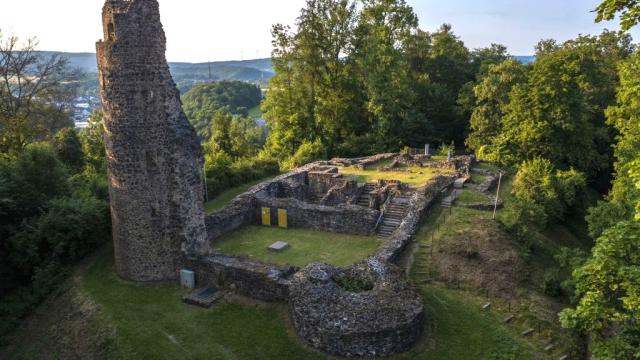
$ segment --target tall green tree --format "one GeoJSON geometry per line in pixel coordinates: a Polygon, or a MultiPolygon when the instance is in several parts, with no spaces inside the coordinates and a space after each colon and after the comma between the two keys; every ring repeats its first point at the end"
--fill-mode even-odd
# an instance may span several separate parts
{"type": "Polygon", "coordinates": [[[85,164],[83,148],[77,131],[72,128],[65,128],[57,133],[52,140],[51,144],[59,160],[66,165],[71,172],[78,173],[82,171],[85,164]]]}
{"type": "Polygon", "coordinates": [[[540,47],[546,49],[531,66],[526,82],[514,86],[509,96],[509,104],[505,106],[501,133],[493,142],[485,155],[491,159],[507,165],[517,164],[523,160],[538,157],[548,158],[561,168],[573,167],[593,177],[606,172],[609,164],[613,161],[610,149],[612,143],[610,127],[606,124],[604,110],[614,102],[614,91],[619,81],[615,67],[632,53],[633,47],[628,36],[605,31],[598,37],[582,36],[559,45],[550,41],[540,47]]]}
{"type": "Polygon", "coordinates": [[[360,18],[359,26],[357,30],[358,44],[355,55],[358,59],[368,100],[367,107],[370,114],[375,140],[375,147],[377,151],[397,150],[402,147],[423,142],[429,125],[424,115],[412,106],[415,101],[415,93],[412,89],[405,52],[418,25],[418,19],[413,10],[404,0],[362,0],[364,6],[360,18]]]}
{"type": "Polygon", "coordinates": [[[470,132],[465,144],[483,158],[486,150],[503,131],[502,120],[506,113],[506,108],[510,101],[510,95],[513,87],[526,81],[526,68],[521,62],[515,59],[510,59],[498,64],[493,64],[488,67],[487,73],[473,89],[472,104],[472,113],[470,121],[470,132]]]}

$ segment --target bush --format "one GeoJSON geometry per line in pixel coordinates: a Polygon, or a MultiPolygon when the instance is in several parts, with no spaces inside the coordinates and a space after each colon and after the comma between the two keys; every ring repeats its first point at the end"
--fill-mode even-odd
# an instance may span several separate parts
{"type": "Polygon", "coordinates": [[[304,142],[298,149],[295,154],[284,162],[282,166],[283,170],[287,170],[299,167],[317,160],[323,159],[327,157],[327,151],[321,141],[317,140],[312,143],[308,142],[304,142]]]}
{"type": "Polygon", "coordinates": [[[583,174],[574,170],[566,171],[556,171],[549,160],[542,158],[537,158],[530,161],[525,161],[520,167],[514,182],[513,193],[518,200],[541,206],[548,217],[554,220],[562,220],[568,209],[576,203],[576,199],[581,197],[579,195],[584,193],[586,186],[586,180],[583,174]]]}
{"type": "Polygon", "coordinates": [[[252,158],[233,162],[231,158],[224,152],[218,152],[212,155],[207,155],[205,159],[205,175],[207,178],[207,188],[209,200],[213,198],[230,188],[249,182],[261,179],[271,175],[277,175],[280,171],[280,167],[277,160],[269,158],[252,158]]]}
{"type": "Polygon", "coordinates": [[[57,158],[68,167],[69,171],[73,173],[79,173],[83,169],[85,162],[82,142],[81,141],[75,129],[71,128],[65,128],[57,133],[53,139],[51,145],[56,154],[57,158]]]}
{"type": "Polygon", "coordinates": [[[547,295],[554,298],[561,296],[563,288],[559,270],[557,269],[547,269],[544,274],[543,281],[543,292],[547,295]]]}

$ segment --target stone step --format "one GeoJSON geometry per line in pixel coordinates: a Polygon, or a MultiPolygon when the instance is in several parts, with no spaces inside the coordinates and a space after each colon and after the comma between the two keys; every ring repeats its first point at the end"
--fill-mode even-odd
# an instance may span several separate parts
{"type": "Polygon", "coordinates": [[[533,334],[534,330],[535,329],[530,329],[523,331],[521,335],[524,336],[528,336],[533,334]]]}
{"type": "Polygon", "coordinates": [[[503,320],[502,322],[506,324],[511,322],[514,318],[515,320],[515,316],[511,315],[513,316],[509,316],[504,319],[503,320]]]}

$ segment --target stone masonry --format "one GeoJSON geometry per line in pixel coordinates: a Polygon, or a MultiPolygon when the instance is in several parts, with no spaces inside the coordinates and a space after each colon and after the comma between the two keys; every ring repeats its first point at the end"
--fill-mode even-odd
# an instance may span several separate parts
{"type": "Polygon", "coordinates": [[[138,281],[176,279],[183,256],[203,255],[209,252],[203,211],[203,188],[200,175],[203,163],[201,145],[194,129],[188,121],[182,109],[178,90],[171,77],[165,56],[166,40],[160,20],[158,0],[107,0],[103,8],[104,39],[96,43],[100,86],[103,104],[105,139],[117,274],[124,279],[138,281]]]}

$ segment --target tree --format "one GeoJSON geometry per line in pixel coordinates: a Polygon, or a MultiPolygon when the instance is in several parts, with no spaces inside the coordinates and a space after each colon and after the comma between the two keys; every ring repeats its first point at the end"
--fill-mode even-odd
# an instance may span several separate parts
{"type": "Polygon", "coordinates": [[[607,202],[600,202],[598,206],[589,210],[590,214],[587,219],[589,223],[591,237],[595,239],[599,237],[605,229],[613,226],[621,220],[628,220],[633,217],[636,204],[640,203],[640,190],[634,185],[633,170],[636,159],[640,158],[640,101],[637,94],[637,90],[640,85],[640,81],[637,75],[640,71],[640,55],[636,54],[620,66],[620,86],[617,90],[617,103],[609,108],[606,112],[608,124],[614,128],[618,134],[616,137],[615,152],[616,161],[614,165],[615,175],[612,188],[608,195],[607,202]]]}
{"type": "MultiPolygon", "coordinates": [[[[598,37],[582,36],[558,46],[553,42],[547,42],[552,49],[542,55],[531,65],[525,82],[513,86],[501,122],[502,133],[483,151],[482,156],[506,165],[515,165],[526,159],[541,157],[550,158],[559,169],[573,167],[595,178],[603,173],[608,173],[607,168],[612,161],[610,127],[606,124],[604,110],[613,103],[614,91],[619,81],[616,67],[630,55],[634,49],[628,36],[605,31],[598,37]]],[[[600,183],[607,183],[606,178],[600,183]]]]}
{"type": "Polygon", "coordinates": [[[415,93],[412,88],[405,55],[405,51],[418,24],[418,19],[413,10],[404,0],[363,0],[364,7],[361,13],[357,34],[357,44],[354,55],[358,60],[368,100],[366,105],[371,117],[375,139],[375,149],[379,152],[399,149],[405,146],[423,142],[426,137],[425,128],[429,126],[424,116],[412,106],[415,100],[415,93]]]}
{"type": "Polygon", "coordinates": [[[85,171],[102,176],[106,176],[106,158],[104,136],[104,129],[102,121],[102,112],[95,110],[88,119],[89,127],[81,130],[79,134],[86,163],[85,171]]]}
{"type": "Polygon", "coordinates": [[[72,128],[65,128],[57,133],[52,140],[51,144],[59,160],[66,165],[71,172],[76,173],[82,171],[85,163],[84,158],[84,154],[81,141],[76,130],[72,128]]]}
{"type": "Polygon", "coordinates": [[[473,89],[473,107],[470,123],[470,127],[471,131],[466,141],[467,146],[477,152],[482,158],[485,151],[483,148],[490,145],[503,132],[502,123],[502,119],[506,114],[505,110],[510,101],[509,97],[512,90],[515,85],[522,84],[526,79],[526,70],[523,64],[519,61],[515,59],[510,59],[501,63],[489,65],[487,73],[473,89]]]}
{"type": "Polygon", "coordinates": [[[605,232],[597,241],[592,251],[592,258],[586,261],[584,265],[574,270],[573,277],[576,288],[576,294],[581,300],[575,309],[565,309],[560,315],[560,320],[563,326],[590,334],[594,343],[590,348],[593,353],[593,360],[606,359],[637,359],[640,355],[640,281],[640,221],[623,221],[605,232]]]}
{"type": "Polygon", "coordinates": [[[211,121],[217,111],[221,110],[231,114],[244,113],[249,109],[260,105],[261,99],[261,91],[259,87],[255,85],[239,81],[222,81],[199,84],[195,86],[182,96],[183,106],[186,115],[195,128],[198,134],[203,141],[208,141],[211,136],[211,121]]]}
{"type": "Polygon", "coordinates": [[[640,20],[640,5],[637,0],[607,0],[602,3],[593,11],[597,13],[596,22],[599,23],[602,21],[609,21],[615,18],[616,14],[620,14],[620,23],[622,30],[626,31],[638,24],[640,20]]]}
{"type": "Polygon", "coordinates": [[[21,151],[31,142],[50,139],[58,130],[71,125],[68,106],[75,93],[74,82],[80,75],[79,70],[71,70],[68,66],[68,60],[57,54],[47,58],[40,54],[36,50],[38,43],[36,38],[28,39],[26,43],[21,43],[18,37],[14,36],[4,37],[0,29],[0,156],[6,157],[21,151]]]}

